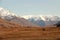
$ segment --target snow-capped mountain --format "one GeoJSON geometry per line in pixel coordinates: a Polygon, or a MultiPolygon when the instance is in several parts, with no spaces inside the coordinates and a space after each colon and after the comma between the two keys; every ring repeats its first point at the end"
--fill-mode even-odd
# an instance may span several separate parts
{"type": "Polygon", "coordinates": [[[4,19],[8,21],[19,23],[20,25],[27,26],[38,26],[34,24],[23,18],[14,14],[15,13],[11,13],[9,10],[3,9],[5,8],[0,7],[0,18],[4,19]]]}
{"type": "Polygon", "coordinates": [[[36,16],[31,16],[33,15],[29,16],[31,15],[27,16],[21,16],[35,24],[40,25],[38,26],[43,26],[52,25],[56,24],[59,20],[60,22],[60,17],[56,16],[40,16],[42,15],[36,16]]]}
{"type": "Polygon", "coordinates": [[[16,14],[13,13],[8,10],[1,7],[0,8],[0,18],[4,19],[8,21],[15,22],[24,26],[44,26],[56,24],[59,20],[60,22],[60,17],[56,16],[35,16],[31,15],[27,16],[21,16],[21,17],[16,15],[16,14]]]}
{"type": "Polygon", "coordinates": [[[16,18],[16,15],[10,12],[8,11],[10,10],[5,10],[4,8],[0,7],[0,18],[9,20],[14,18],[15,16],[16,18]]]}

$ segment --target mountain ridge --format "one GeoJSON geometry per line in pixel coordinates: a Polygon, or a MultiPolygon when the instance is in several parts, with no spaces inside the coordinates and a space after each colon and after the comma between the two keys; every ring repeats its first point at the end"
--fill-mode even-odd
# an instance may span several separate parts
{"type": "Polygon", "coordinates": [[[27,16],[21,16],[35,24],[39,25],[40,26],[44,26],[53,25],[57,23],[59,20],[60,22],[60,17],[58,16],[50,16],[52,15],[48,16],[43,16],[45,15],[41,16],[40,15],[38,16],[32,16],[34,15],[30,16],[31,15],[27,16]]]}
{"type": "Polygon", "coordinates": [[[44,26],[53,25],[57,23],[59,20],[60,22],[60,17],[58,16],[50,16],[52,15],[48,16],[40,15],[32,16],[34,15],[22,16],[18,16],[15,14],[6,9],[0,7],[0,18],[11,22],[15,22],[24,26],[44,26]]]}
{"type": "Polygon", "coordinates": [[[0,18],[11,22],[15,22],[24,26],[39,26],[37,25],[36,25],[29,21],[19,16],[15,15],[15,14],[10,12],[10,11],[0,7],[0,18]]]}

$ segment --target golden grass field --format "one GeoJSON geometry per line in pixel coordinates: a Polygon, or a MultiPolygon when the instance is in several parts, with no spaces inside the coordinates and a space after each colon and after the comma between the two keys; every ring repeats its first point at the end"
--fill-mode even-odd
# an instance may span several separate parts
{"type": "Polygon", "coordinates": [[[48,27],[44,28],[36,27],[18,27],[12,28],[14,27],[10,28],[4,28],[0,27],[0,40],[60,40],[60,28],[56,27],[48,27]]]}
{"type": "Polygon", "coordinates": [[[60,40],[60,27],[53,27],[55,26],[50,27],[52,26],[48,27],[48,26],[44,28],[38,27],[28,27],[30,26],[26,27],[21,25],[13,22],[9,22],[5,20],[1,19],[0,20],[0,40],[60,40]]]}

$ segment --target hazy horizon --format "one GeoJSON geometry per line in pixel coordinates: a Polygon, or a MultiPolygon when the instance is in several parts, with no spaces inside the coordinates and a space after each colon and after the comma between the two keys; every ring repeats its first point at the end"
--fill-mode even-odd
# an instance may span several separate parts
{"type": "Polygon", "coordinates": [[[52,15],[59,16],[60,14],[60,10],[59,12],[60,8],[60,0],[0,0],[0,7],[2,7],[11,11],[11,12],[15,12],[14,13],[21,16],[22,15],[52,15]]]}

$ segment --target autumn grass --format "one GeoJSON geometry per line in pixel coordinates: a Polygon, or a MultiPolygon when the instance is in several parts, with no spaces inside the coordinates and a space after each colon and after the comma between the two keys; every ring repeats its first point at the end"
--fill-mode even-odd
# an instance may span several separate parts
{"type": "Polygon", "coordinates": [[[18,28],[0,28],[0,39],[3,40],[59,40],[60,38],[60,28],[54,27],[48,27],[44,28],[38,27],[18,27],[20,28],[16,27],[18,28]]]}

